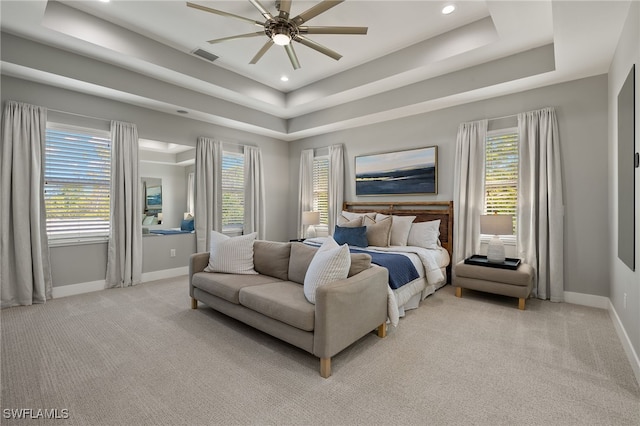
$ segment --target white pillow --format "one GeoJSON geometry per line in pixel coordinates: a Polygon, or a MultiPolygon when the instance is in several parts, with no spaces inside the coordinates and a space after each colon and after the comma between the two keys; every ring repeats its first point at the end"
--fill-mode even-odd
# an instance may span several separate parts
{"type": "Polygon", "coordinates": [[[215,231],[211,231],[210,253],[210,257],[208,265],[204,270],[206,272],[215,272],[237,274],[257,274],[254,268],[253,255],[253,244],[258,233],[253,233],[232,238],[215,231]]]}
{"type": "Polygon", "coordinates": [[[439,236],[440,220],[438,220],[423,222],[413,223],[410,230],[407,241],[407,245],[421,247],[429,249],[437,249],[439,244],[439,236]]]}
{"type": "Polygon", "coordinates": [[[337,244],[333,238],[329,237],[325,241],[315,254],[310,263],[305,276],[303,285],[305,298],[311,303],[315,305],[317,288],[335,281],[347,278],[351,263],[351,257],[347,243],[341,246],[337,244]]]}
{"type": "MultiPolygon", "coordinates": [[[[406,246],[409,233],[413,222],[416,218],[416,216],[404,216],[392,215],[392,222],[390,240],[390,246],[406,246]]],[[[377,213],[375,220],[378,222],[389,216],[387,215],[377,213]]]]}

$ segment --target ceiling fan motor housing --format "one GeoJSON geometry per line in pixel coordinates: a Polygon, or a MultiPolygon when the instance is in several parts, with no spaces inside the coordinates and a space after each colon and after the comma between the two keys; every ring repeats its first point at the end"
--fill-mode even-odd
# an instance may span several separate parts
{"type": "Polygon", "coordinates": [[[265,22],[265,33],[269,38],[273,40],[275,35],[282,34],[286,36],[291,40],[295,39],[299,33],[298,28],[288,20],[279,17],[275,17],[265,22]]]}

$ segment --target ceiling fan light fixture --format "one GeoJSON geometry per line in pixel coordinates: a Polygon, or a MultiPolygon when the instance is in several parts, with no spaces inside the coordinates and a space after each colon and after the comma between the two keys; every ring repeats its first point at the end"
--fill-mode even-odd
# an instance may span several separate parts
{"type": "Polygon", "coordinates": [[[291,42],[291,38],[288,34],[280,33],[274,33],[272,37],[272,41],[276,44],[281,46],[285,46],[289,44],[291,42]]]}

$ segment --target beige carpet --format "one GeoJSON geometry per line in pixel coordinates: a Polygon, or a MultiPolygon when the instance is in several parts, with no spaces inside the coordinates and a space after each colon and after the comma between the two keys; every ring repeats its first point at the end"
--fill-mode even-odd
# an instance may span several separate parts
{"type": "Polygon", "coordinates": [[[640,425],[640,390],[606,311],[579,306],[530,300],[526,311],[518,311],[516,299],[466,292],[462,299],[454,298],[451,286],[446,286],[401,320],[400,326],[382,340],[371,333],[333,359],[333,375],[325,380],[318,375],[319,360],[312,356],[209,309],[190,310],[186,278],[150,282],[133,288],[108,290],[49,301],[44,305],[6,309],[1,312],[1,352],[2,424],[43,424],[43,420],[6,420],[6,409],[67,409],[68,420],[44,421],[44,424],[77,425],[337,424],[504,425],[640,425]]]}

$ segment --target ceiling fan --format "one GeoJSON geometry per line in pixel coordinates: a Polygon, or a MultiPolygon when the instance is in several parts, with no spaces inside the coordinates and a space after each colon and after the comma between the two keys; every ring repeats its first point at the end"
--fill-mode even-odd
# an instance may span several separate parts
{"type": "Polygon", "coordinates": [[[330,34],[363,35],[367,33],[368,27],[322,26],[302,26],[306,22],[343,2],[345,0],[324,0],[293,18],[290,17],[290,12],[292,0],[276,0],[276,7],[279,13],[274,16],[257,0],[248,0],[258,10],[267,21],[261,22],[248,18],[189,2],[186,2],[186,6],[222,16],[236,18],[262,28],[260,31],[207,41],[211,44],[237,39],[254,37],[267,35],[268,40],[251,60],[249,64],[256,64],[273,44],[283,46],[295,70],[301,67],[293,47],[292,40],[297,42],[337,60],[341,58],[340,54],[307,38],[305,34],[330,34]]]}

